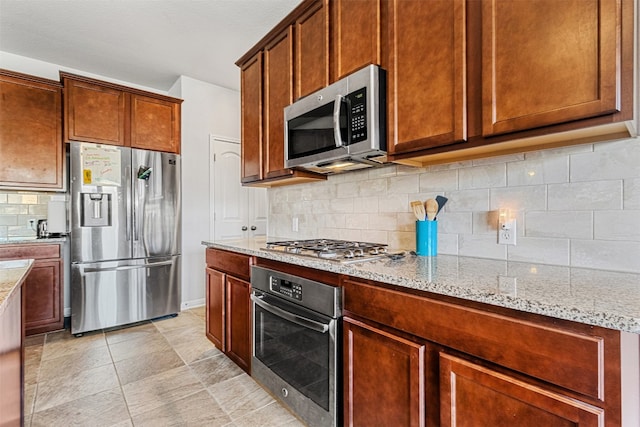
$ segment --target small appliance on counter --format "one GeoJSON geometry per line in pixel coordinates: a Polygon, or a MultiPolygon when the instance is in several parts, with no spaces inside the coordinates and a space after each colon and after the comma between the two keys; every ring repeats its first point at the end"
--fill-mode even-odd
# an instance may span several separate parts
{"type": "Polygon", "coordinates": [[[49,237],[49,234],[47,230],[47,220],[45,219],[39,219],[37,223],[37,237],[38,239],[47,238],[49,237]]]}

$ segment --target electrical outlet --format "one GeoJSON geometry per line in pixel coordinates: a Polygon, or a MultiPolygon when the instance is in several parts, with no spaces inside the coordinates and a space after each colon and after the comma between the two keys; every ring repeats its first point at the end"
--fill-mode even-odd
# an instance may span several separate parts
{"type": "Polygon", "coordinates": [[[511,220],[499,223],[498,232],[498,243],[508,245],[516,245],[517,228],[515,219],[511,219],[511,220]]]}
{"type": "Polygon", "coordinates": [[[299,230],[299,221],[298,217],[293,217],[292,220],[292,231],[294,232],[298,232],[299,230]]]}

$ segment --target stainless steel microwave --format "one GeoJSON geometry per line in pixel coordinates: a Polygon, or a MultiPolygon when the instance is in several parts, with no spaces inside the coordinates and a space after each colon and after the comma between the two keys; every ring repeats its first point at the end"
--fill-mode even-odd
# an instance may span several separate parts
{"type": "Polygon", "coordinates": [[[381,165],[386,161],[386,72],[378,66],[370,65],[330,85],[293,103],[284,109],[285,143],[285,163],[287,168],[296,167],[327,174],[381,165]]]}

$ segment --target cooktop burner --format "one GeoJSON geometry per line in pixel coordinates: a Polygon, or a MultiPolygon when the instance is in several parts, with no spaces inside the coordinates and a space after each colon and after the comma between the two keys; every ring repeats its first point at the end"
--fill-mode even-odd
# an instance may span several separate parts
{"type": "Polygon", "coordinates": [[[365,242],[323,239],[311,239],[309,240],[293,240],[269,242],[266,243],[266,250],[298,255],[308,256],[339,261],[343,263],[363,262],[381,258],[387,254],[387,244],[365,242]]]}

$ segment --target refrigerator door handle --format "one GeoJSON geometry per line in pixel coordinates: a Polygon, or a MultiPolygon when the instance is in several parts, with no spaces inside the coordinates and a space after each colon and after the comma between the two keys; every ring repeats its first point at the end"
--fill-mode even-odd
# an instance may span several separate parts
{"type": "Polygon", "coordinates": [[[99,272],[114,271],[119,271],[139,269],[143,268],[156,267],[167,265],[171,265],[173,263],[172,259],[167,261],[157,262],[153,263],[136,265],[122,266],[102,268],[84,268],[82,272],[89,273],[99,272]]]}
{"type": "Polygon", "coordinates": [[[138,181],[133,186],[133,216],[132,214],[133,222],[133,226],[134,240],[137,241],[139,240],[139,229],[138,231],[140,221],[138,217],[139,213],[139,199],[140,195],[137,189],[138,181]]]}
{"type": "MultiPolygon", "coordinates": [[[[126,221],[125,219],[126,225],[126,240],[129,241],[131,240],[131,226],[132,228],[131,220],[132,222],[131,215],[125,215],[126,221]]],[[[131,188],[131,173],[130,166],[127,166],[125,170],[125,188],[131,188]]],[[[131,191],[126,191],[126,210],[128,213],[131,206],[132,199],[131,201],[131,191]]]]}

